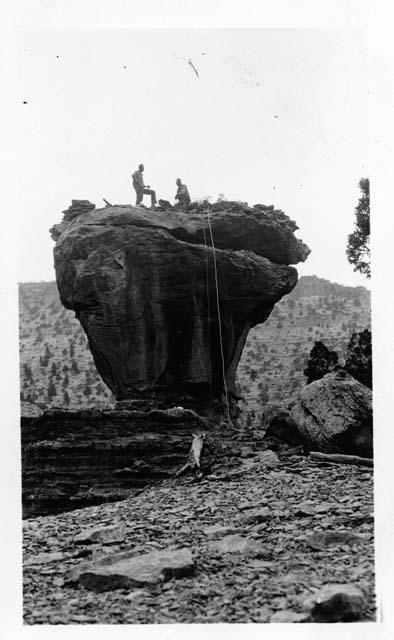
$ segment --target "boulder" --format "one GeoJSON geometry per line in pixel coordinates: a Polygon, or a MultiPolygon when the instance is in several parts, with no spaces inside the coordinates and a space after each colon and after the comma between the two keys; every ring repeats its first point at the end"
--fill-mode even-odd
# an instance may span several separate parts
{"type": "Polygon", "coordinates": [[[349,584],[328,584],[310,597],[308,597],[304,603],[305,610],[309,611],[313,622],[323,622],[356,621],[361,618],[366,606],[366,598],[364,593],[357,585],[349,584]]]}
{"type": "Polygon", "coordinates": [[[208,215],[193,208],[186,213],[171,210],[152,212],[139,207],[125,206],[110,206],[94,210],[90,202],[78,201],[65,213],[64,220],[52,231],[56,242],[54,253],[57,284],[63,306],[74,310],[86,334],[97,369],[117,401],[166,396],[175,405],[200,409],[202,398],[221,398],[224,389],[222,351],[226,385],[230,396],[236,396],[235,379],[237,366],[250,328],[266,320],[277,302],[295,287],[298,272],[290,265],[306,260],[310,250],[293,234],[297,226],[283,212],[253,209],[244,205],[224,206],[208,215]],[[216,281],[218,285],[219,307],[218,313],[216,281]],[[214,239],[213,247],[208,222],[214,239]]]}
{"type": "Polygon", "coordinates": [[[348,545],[352,546],[360,544],[364,542],[364,539],[360,536],[347,531],[324,531],[312,534],[306,542],[307,546],[308,546],[315,550],[324,550],[327,546],[348,545]]]}
{"type": "Polygon", "coordinates": [[[343,378],[343,372],[327,374],[322,378],[303,387],[287,401],[279,405],[270,405],[263,415],[263,421],[267,427],[266,438],[276,437],[294,445],[297,439],[312,450],[328,453],[339,453],[369,457],[373,457],[372,406],[372,391],[347,374],[343,378]]]}

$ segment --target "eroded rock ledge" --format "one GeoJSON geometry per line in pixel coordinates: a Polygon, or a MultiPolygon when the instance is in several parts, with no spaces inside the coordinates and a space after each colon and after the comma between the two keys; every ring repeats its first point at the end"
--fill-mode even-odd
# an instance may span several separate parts
{"type": "Polygon", "coordinates": [[[56,242],[54,251],[57,282],[62,302],[66,307],[74,310],[86,333],[98,371],[119,401],[144,397],[167,396],[194,399],[197,409],[223,394],[223,371],[219,328],[221,329],[226,385],[230,395],[236,396],[235,377],[238,362],[250,328],[266,320],[276,303],[296,285],[297,271],[290,266],[306,259],[310,250],[294,236],[295,224],[282,212],[258,205],[254,208],[238,203],[216,203],[209,214],[215,252],[212,246],[207,214],[192,205],[187,213],[165,210],[153,212],[127,205],[96,209],[87,201],[73,201],[62,222],[50,230],[56,242]],[[220,316],[217,307],[216,275],[218,284],[220,316]]]}
{"type": "Polygon", "coordinates": [[[54,408],[34,415],[23,408],[21,423],[22,455],[23,516],[29,517],[65,511],[105,502],[111,502],[129,497],[138,488],[171,476],[184,465],[194,433],[205,432],[204,462],[205,470],[209,470],[210,460],[215,459],[215,466],[227,451],[235,452],[241,445],[234,440],[239,434],[217,424],[210,423],[192,411],[176,409],[168,410],[91,410],[69,411],[54,408]]]}

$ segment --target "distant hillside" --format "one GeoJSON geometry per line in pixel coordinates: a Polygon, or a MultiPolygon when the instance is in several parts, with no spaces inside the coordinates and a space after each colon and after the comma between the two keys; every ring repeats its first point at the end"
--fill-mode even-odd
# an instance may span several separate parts
{"type": "MultiPolygon", "coordinates": [[[[346,287],[312,276],[303,276],[299,281],[294,291],[277,304],[269,319],[262,325],[256,327],[250,332],[238,370],[238,381],[243,401],[244,410],[250,422],[267,400],[279,399],[287,395],[306,381],[302,373],[315,340],[322,340],[327,346],[343,355],[348,341],[353,332],[370,326],[370,292],[364,287],[346,287]]],[[[73,408],[112,405],[114,398],[97,373],[83,330],[71,311],[64,309],[60,302],[55,282],[45,283],[22,283],[19,287],[21,398],[35,403],[42,407],[59,406],[73,408]]]]}
{"type": "Polygon", "coordinates": [[[56,282],[48,283],[24,283],[19,285],[20,356],[21,398],[35,403],[42,407],[59,406],[72,408],[97,406],[103,407],[113,402],[112,395],[98,374],[88,347],[87,338],[73,312],[64,308],[60,301],[56,282]]]}

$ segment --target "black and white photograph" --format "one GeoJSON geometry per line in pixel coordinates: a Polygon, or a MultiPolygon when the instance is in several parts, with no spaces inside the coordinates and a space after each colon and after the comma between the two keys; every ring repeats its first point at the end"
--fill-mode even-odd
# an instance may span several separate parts
{"type": "Polygon", "coordinates": [[[21,517],[15,526],[22,546],[21,625],[29,627],[128,625],[246,625],[306,624],[349,623],[375,623],[382,620],[376,580],[374,470],[375,325],[372,316],[374,266],[370,219],[374,182],[370,161],[368,33],[365,27],[214,26],[90,28],[20,28],[16,40],[18,256],[19,440],[21,517]]]}

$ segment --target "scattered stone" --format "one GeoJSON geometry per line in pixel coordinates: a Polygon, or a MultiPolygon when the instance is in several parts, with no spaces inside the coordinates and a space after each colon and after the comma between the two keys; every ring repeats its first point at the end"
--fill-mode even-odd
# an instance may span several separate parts
{"type": "Polygon", "coordinates": [[[267,502],[266,500],[261,500],[263,501],[249,502],[241,502],[237,507],[239,511],[250,510],[248,509],[253,509],[255,510],[266,506],[267,502]]]}
{"type": "Polygon", "coordinates": [[[304,603],[305,610],[309,610],[313,621],[316,622],[324,622],[355,621],[360,619],[366,606],[366,599],[364,593],[358,586],[351,584],[331,584],[324,587],[313,596],[307,599],[304,603]]]}
{"type": "Polygon", "coordinates": [[[124,541],[126,531],[124,525],[112,525],[112,526],[101,528],[93,528],[82,532],[74,538],[74,544],[90,544],[94,543],[111,544],[124,541]]]}
{"type": "Polygon", "coordinates": [[[55,577],[52,582],[53,585],[57,587],[63,587],[65,583],[64,579],[60,577],[55,577]]]}
{"type": "Polygon", "coordinates": [[[316,550],[324,550],[327,546],[340,545],[355,545],[364,542],[364,540],[361,536],[345,531],[326,531],[313,534],[306,542],[308,546],[316,550]]]}
{"type": "Polygon", "coordinates": [[[95,205],[88,200],[79,200],[73,199],[71,204],[67,210],[63,211],[64,215],[62,220],[69,221],[82,214],[87,213],[95,209],[95,205]]]}
{"type": "Polygon", "coordinates": [[[272,468],[278,466],[280,462],[279,458],[275,452],[269,449],[258,453],[255,457],[261,464],[267,467],[271,467],[272,468]]]}
{"type": "Polygon", "coordinates": [[[271,561],[267,561],[262,559],[251,559],[248,564],[254,569],[259,570],[274,570],[275,568],[275,562],[271,561]]]}
{"type": "Polygon", "coordinates": [[[79,584],[89,590],[100,592],[135,586],[152,585],[173,578],[186,577],[194,574],[195,567],[190,550],[186,548],[181,549],[156,551],[138,556],[126,557],[126,553],[122,554],[115,554],[113,558],[109,557],[83,568],[79,576],[79,584]],[[120,560],[119,556],[123,556],[120,560]]]}
{"type": "Polygon", "coordinates": [[[222,553],[241,553],[249,555],[258,555],[264,553],[264,548],[259,542],[237,535],[228,535],[221,539],[212,541],[209,546],[210,550],[222,553]]]}
{"type": "Polygon", "coordinates": [[[260,509],[250,512],[245,513],[240,515],[239,519],[241,523],[245,525],[254,524],[258,524],[263,522],[267,520],[271,517],[271,512],[268,507],[264,507],[260,509]]]}
{"type": "Polygon", "coordinates": [[[300,613],[295,612],[291,610],[284,610],[275,612],[271,617],[269,623],[294,623],[309,622],[309,616],[306,612],[300,613]]]}
{"type": "Polygon", "coordinates": [[[296,516],[308,516],[315,515],[321,513],[326,513],[334,509],[334,506],[327,504],[314,505],[313,503],[301,503],[297,508],[295,512],[294,512],[296,516]]]}
{"type": "Polygon", "coordinates": [[[44,553],[38,554],[27,560],[23,563],[25,567],[35,565],[40,565],[61,560],[65,558],[66,554],[59,552],[52,552],[48,553],[44,553]]]}
{"type": "Polygon", "coordinates": [[[142,600],[151,598],[151,594],[148,591],[139,589],[140,590],[137,590],[133,591],[126,596],[125,595],[125,600],[132,602],[139,600],[142,600]]]}
{"type": "Polygon", "coordinates": [[[267,523],[263,522],[252,527],[253,532],[258,533],[258,534],[267,529],[267,523]]]}
{"type": "Polygon", "coordinates": [[[215,526],[208,527],[204,529],[204,534],[210,539],[219,539],[229,535],[242,533],[244,531],[241,529],[228,526],[221,526],[213,525],[215,526]]]}

